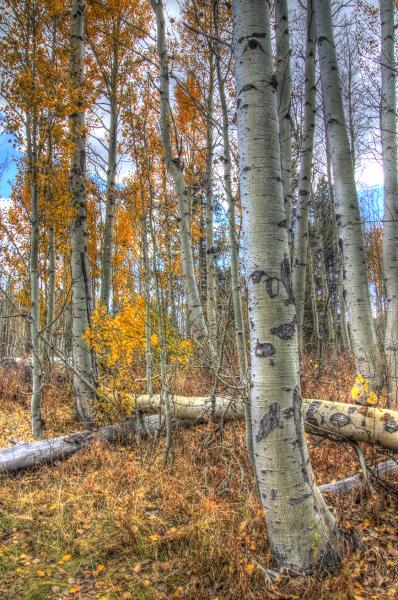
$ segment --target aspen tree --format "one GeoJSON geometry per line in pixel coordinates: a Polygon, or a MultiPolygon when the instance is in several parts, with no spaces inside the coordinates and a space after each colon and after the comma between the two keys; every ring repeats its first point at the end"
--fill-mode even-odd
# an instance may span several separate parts
{"type": "Polygon", "coordinates": [[[296,304],[297,316],[297,326],[299,345],[299,349],[302,350],[303,342],[303,327],[306,284],[309,212],[312,176],[312,165],[316,109],[315,108],[315,95],[316,91],[315,80],[315,66],[316,44],[314,16],[312,9],[312,0],[307,1],[307,35],[305,61],[305,80],[303,136],[300,151],[300,167],[298,189],[298,200],[296,218],[296,228],[294,240],[293,267],[293,291],[296,304]]]}
{"type": "Polygon", "coordinates": [[[72,350],[74,367],[81,376],[74,374],[74,381],[76,412],[79,420],[88,424],[92,423],[92,412],[91,403],[93,396],[94,373],[91,352],[84,338],[89,324],[91,309],[91,291],[89,279],[89,268],[87,248],[86,169],[85,126],[85,114],[82,84],[83,78],[84,24],[86,4],[85,0],[72,0],[70,39],[71,48],[70,73],[73,91],[75,95],[75,104],[70,119],[70,128],[73,147],[69,184],[73,211],[71,231],[71,242],[72,256],[71,260],[72,276],[72,350]]]}
{"type": "Polygon", "coordinates": [[[386,308],[385,352],[387,361],[389,390],[392,406],[398,406],[398,174],[397,149],[396,96],[395,29],[394,24],[395,4],[393,0],[380,0],[381,40],[381,55],[380,59],[382,80],[381,99],[381,130],[384,177],[384,199],[383,272],[386,294],[386,308]]]}
{"type": "MultiPolygon", "coordinates": [[[[225,88],[225,84],[222,72],[219,38],[218,0],[213,0],[213,16],[215,37],[214,42],[214,48],[216,64],[217,81],[222,114],[223,160],[223,180],[227,204],[228,238],[231,266],[230,268],[235,334],[239,365],[240,383],[244,391],[244,395],[247,396],[248,366],[244,323],[242,306],[238,250],[238,243],[236,233],[235,208],[235,199],[232,187],[232,162],[229,135],[229,128],[228,109],[225,88]]],[[[251,419],[250,404],[247,397],[245,400],[246,444],[252,464],[254,465],[253,452],[254,454],[251,419]]]]}
{"type": "MultiPolygon", "coordinates": [[[[194,337],[199,340],[209,340],[209,334],[198,287],[195,275],[194,262],[191,237],[190,233],[188,192],[185,184],[183,166],[179,156],[173,156],[170,128],[170,92],[168,58],[166,46],[166,33],[164,13],[162,0],[150,0],[156,17],[157,35],[157,50],[159,59],[160,71],[160,126],[166,167],[173,180],[178,200],[178,213],[181,249],[181,260],[183,272],[184,286],[186,293],[189,325],[191,325],[194,337]]],[[[215,350],[210,343],[211,358],[215,359],[215,350]]]]}
{"type": "Polygon", "coordinates": [[[339,244],[342,251],[344,270],[344,290],[350,322],[353,347],[357,373],[365,378],[376,394],[382,387],[381,362],[372,317],[370,295],[367,276],[367,265],[363,231],[355,181],[354,168],[345,119],[333,31],[330,0],[313,0],[313,7],[315,18],[326,125],[334,180],[336,208],[336,219],[339,235],[339,244]]]}
{"type": "Polygon", "coordinates": [[[251,401],[256,470],[274,561],[277,565],[298,572],[330,572],[339,568],[338,545],[334,520],[322,499],[312,472],[305,440],[298,365],[298,351],[295,308],[291,281],[289,249],[279,151],[277,100],[273,74],[269,4],[261,0],[233,0],[234,53],[236,68],[236,85],[240,181],[243,211],[244,256],[248,287],[251,359],[251,401]]]}
{"type": "Polygon", "coordinates": [[[287,225],[290,237],[292,220],[291,168],[292,158],[292,125],[290,112],[291,104],[291,79],[290,56],[290,39],[288,9],[288,0],[275,0],[275,24],[276,46],[275,74],[277,90],[278,106],[281,167],[287,225]]]}

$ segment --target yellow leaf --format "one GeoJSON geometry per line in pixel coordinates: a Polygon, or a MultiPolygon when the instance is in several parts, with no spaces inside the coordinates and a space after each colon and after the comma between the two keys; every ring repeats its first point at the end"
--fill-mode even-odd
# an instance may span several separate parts
{"type": "Polygon", "coordinates": [[[157,542],[159,539],[158,535],[154,534],[153,534],[149,536],[149,540],[153,542],[157,542]]]}
{"type": "Polygon", "coordinates": [[[38,577],[45,577],[46,573],[42,570],[38,570],[37,573],[38,577]]]}
{"type": "Polygon", "coordinates": [[[69,590],[69,594],[74,594],[78,592],[78,588],[74,586],[73,588],[72,586],[69,590]]]}
{"type": "Polygon", "coordinates": [[[63,554],[62,560],[63,562],[67,562],[67,561],[71,560],[72,556],[69,554],[65,554],[64,556],[63,554]]]}
{"type": "Polygon", "coordinates": [[[99,572],[103,572],[105,568],[106,567],[102,564],[99,564],[97,567],[97,571],[99,572]]]}
{"type": "Polygon", "coordinates": [[[58,504],[56,503],[53,504],[48,508],[52,511],[56,510],[58,508],[58,504]]]}
{"type": "Polygon", "coordinates": [[[245,570],[247,574],[251,575],[253,572],[255,568],[255,565],[252,563],[247,563],[245,567],[245,570]]]}

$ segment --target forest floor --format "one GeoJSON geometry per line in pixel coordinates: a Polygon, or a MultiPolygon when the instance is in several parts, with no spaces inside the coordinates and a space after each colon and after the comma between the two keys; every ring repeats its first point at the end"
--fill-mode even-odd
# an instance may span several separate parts
{"type": "MultiPolygon", "coordinates": [[[[254,491],[253,479],[245,453],[243,423],[227,423],[222,435],[212,423],[174,434],[174,464],[165,468],[162,461],[162,439],[155,451],[150,441],[136,442],[123,446],[100,444],[93,445],[55,466],[46,466],[11,477],[0,476],[0,600],[91,599],[163,600],[177,598],[193,600],[300,599],[332,600],[349,599],[398,599],[398,484],[392,481],[385,487],[378,486],[376,498],[365,494],[327,498],[342,528],[356,533],[360,541],[359,549],[344,559],[340,574],[320,580],[314,577],[281,578],[271,583],[263,567],[271,567],[271,556],[262,510],[254,491]]],[[[10,440],[31,440],[29,421],[29,388],[19,380],[0,383],[0,447],[9,446],[10,440]]],[[[354,453],[349,446],[325,440],[308,438],[313,466],[319,484],[339,479],[359,470],[354,453]]],[[[307,359],[302,392],[309,397],[349,401],[354,372],[342,358],[333,374],[330,365],[319,375],[317,363],[307,359]]],[[[70,390],[63,386],[46,386],[44,397],[45,434],[50,436],[75,430],[70,390]]],[[[189,380],[180,392],[192,395],[204,394],[203,377],[189,373],[189,380]]],[[[369,462],[377,457],[371,448],[367,453],[369,462]]]]}

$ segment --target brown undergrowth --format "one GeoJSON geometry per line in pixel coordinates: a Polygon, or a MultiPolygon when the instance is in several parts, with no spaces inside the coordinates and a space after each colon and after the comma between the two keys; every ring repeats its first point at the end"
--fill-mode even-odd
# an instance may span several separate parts
{"type": "MultiPolygon", "coordinates": [[[[0,479],[0,598],[4,600],[87,599],[116,599],[159,600],[176,598],[206,600],[276,599],[301,598],[326,600],[398,598],[398,517],[396,497],[381,488],[376,497],[356,496],[327,499],[342,528],[355,531],[361,542],[360,549],[344,560],[340,575],[319,580],[311,577],[270,581],[265,570],[272,565],[262,510],[254,492],[253,479],[245,453],[243,423],[229,423],[222,433],[216,424],[209,424],[174,434],[174,464],[165,468],[162,461],[162,448],[153,449],[150,441],[134,442],[128,446],[94,445],[55,466],[46,466],[34,471],[0,479]]],[[[1,389],[0,441],[3,447],[11,440],[29,439],[29,388],[16,382],[17,390],[2,381],[1,389]]],[[[341,360],[335,376],[331,364],[320,373],[315,361],[308,357],[305,363],[303,391],[306,396],[348,401],[354,374],[347,361],[341,360]]],[[[341,478],[357,470],[357,461],[349,446],[315,438],[309,440],[312,462],[319,483],[341,478]]],[[[44,415],[47,435],[76,430],[68,386],[52,384],[46,387],[44,395],[44,415]]],[[[199,373],[179,383],[181,393],[203,394],[203,376],[199,373]]],[[[368,460],[374,459],[373,450],[368,450],[368,460]]]]}

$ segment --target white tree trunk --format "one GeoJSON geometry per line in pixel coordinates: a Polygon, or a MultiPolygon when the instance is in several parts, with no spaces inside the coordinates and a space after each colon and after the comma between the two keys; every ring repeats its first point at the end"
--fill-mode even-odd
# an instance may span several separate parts
{"type": "Polygon", "coordinates": [[[393,407],[398,405],[398,175],[397,152],[396,91],[395,33],[394,26],[395,0],[380,0],[381,36],[381,69],[382,79],[381,102],[381,121],[382,149],[384,176],[383,275],[385,286],[387,312],[386,316],[385,351],[387,361],[389,390],[393,407]]]}
{"type": "Polygon", "coordinates": [[[40,326],[40,289],[39,266],[39,202],[37,186],[37,118],[35,114],[26,114],[26,128],[29,182],[31,202],[31,233],[30,256],[30,294],[31,298],[30,317],[31,344],[32,350],[32,383],[31,416],[32,432],[34,436],[40,436],[42,432],[41,405],[41,381],[42,373],[40,355],[40,340],[39,336],[40,326]]]}
{"type": "Polygon", "coordinates": [[[291,170],[292,156],[292,127],[290,111],[291,105],[291,80],[290,57],[290,40],[288,10],[288,0],[275,0],[275,20],[276,50],[275,73],[277,89],[279,124],[279,130],[281,161],[281,169],[283,184],[283,188],[287,225],[290,241],[292,218],[291,170]]]}
{"type": "Polygon", "coordinates": [[[234,37],[233,48],[235,60],[240,179],[243,210],[243,222],[245,258],[249,296],[249,312],[251,351],[251,403],[257,477],[275,563],[279,566],[299,572],[318,570],[323,572],[334,571],[339,564],[333,518],[322,500],[311,469],[304,434],[298,366],[298,351],[295,309],[291,282],[289,250],[281,171],[277,101],[273,75],[269,5],[263,0],[233,0],[234,37]]]}
{"type": "MultiPolygon", "coordinates": [[[[73,149],[69,183],[72,201],[73,215],[71,230],[71,236],[72,256],[71,260],[72,274],[72,346],[73,362],[76,370],[90,383],[94,384],[94,376],[91,352],[84,338],[89,322],[91,307],[91,297],[88,277],[89,271],[87,248],[85,166],[86,160],[85,137],[85,118],[82,94],[83,69],[84,21],[86,4],[85,0],[73,0],[71,14],[71,53],[70,68],[72,85],[77,95],[76,105],[73,113],[70,118],[71,137],[73,149]]],[[[85,384],[83,380],[75,374],[74,379],[76,410],[78,419],[91,426],[92,416],[91,402],[93,395],[92,389],[85,384]]]]}
{"type": "Polygon", "coordinates": [[[55,230],[52,224],[49,229],[49,251],[48,262],[48,299],[47,304],[46,327],[46,338],[50,348],[51,348],[53,341],[55,315],[56,293],[56,249],[55,230]]]}
{"type": "MultiPolygon", "coordinates": [[[[157,48],[160,66],[160,126],[166,166],[169,174],[173,179],[178,201],[178,215],[181,250],[181,257],[184,285],[187,301],[188,321],[191,326],[193,335],[197,340],[209,340],[208,330],[195,274],[194,261],[190,228],[188,200],[182,165],[179,156],[173,156],[170,131],[170,120],[169,116],[170,106],[170,100],[168,60],[165,37],[165,20],[162,0],[150,0],[156,17],[157,33],[157,48]]],[[[215,349],[209,343],[211,355],[215,356],[215,349]]]]}
{"type": "MultiPolygon", "coordinates": [[[[115,99],[111,97],[110,104],[110,121],[107,174],[106,197],[106,207],[105,222],[102,245],[101,270],[101,288],[100,299],[104,306],[109,310],[112,285],[113,265],[114,241],[115,203],[117,155],[117,146],[118,110],[116,104],[115,99]]],[[[117,76],[113,75],[112,79],[115,79],[114,86],[116,88],[117,82],[117,76]]],[[[114,89],[114,94],[116,94],[116,89],[114,89]]]]}
{"type": "Polygon", "coordinates": [[[239,365],[240,383],[243,389],[243,394],[245,401],[246,443],[251,463],[254,468],[254,453],[250,404],[248,396],[248,377],[249,373],[241,294],[239,264],[238,243],[236,233],[235,208],[235,199],[233,193],[231,167],[232,163],[229,136],[228,110],[226,97],[224,80],[221,67],[220,47],[218,41],[220,35],[218,21],[218,7],[217,0],[213,0],[213,16],[215,36],[214,47],[216,62],[217,81],[218,85],[222,115],[223,153],[223,171],[224,185],[227,203],[228,237],[231,265],[231,284],[234,315],[234,325],[239,365]]]}
{"type": "MultiPolygon", "coordinates": [[[[314,434],[325,434],[352,441],[366,443],[379,446],[393,451],[398,450],[398,412],[390,410],[316,399],[303,399],[302,406],[305,424],[305,431],[314,434]]],[[[204,419],[209,418],[214,404],[214,418],[226,421],[244,418],[244,406],[243,401],[225,397],[189,397],[172,395],[170,401],[173,417],[181,419],[204,419]]],[[[142,395],[135,397],[135,403],[138,409],[148,413],[155,412],[159,409],[161,397],[158,393],[152,396],[142,395]]]]}
{"type": "Polygon", "coordinates": [[[213,162],[214,154],[213,149],[214,145],[213,134],[213,120],[214,112],[213,108],[214,82],[214,71],[213,58],[211,58],[209,65],[210,72],[209,81],[206,132],[206,218],[206,285],[207,315],[208,329],[210,342],[215,351],[217,347],[217,279],[214,238],[214,218],[213,177],[213,162]]]}
{"type": "Polygon", "coordinates": [[[381,359],[377,345],[371,310],[370,296],[367,275],[367,264],[364,239],[354,174],[354,170],[345,120],[331,16],[330,0],[312,0],[315,17],[326,123],[335,187],[336,209],[336,219],[339,232],[339,243],[342,249],[344,265],[344,288],[350,321],[354,355],[357,372],[363,375],[377,393],[382,386],[381,359]]]}
{"type": "Polygon", "coordinates": [[[304,121],[302,142],[300,150],[300,166],[298,190],[298,200],[296,218],[296,228],[294,242],[293,265],[293,291],[296,304],[297,316],[297,326],[299,345],[299,349],[302,350],[303,344],[303,329],[306,283],[309,211],[312,176],[312,163],[316,112],[315,103],[316,86],[315,81],[315,66],[316,44],[314,16],[312,10],[312,0],[307,1],[307,35],[305,65],[304,121]]]}

